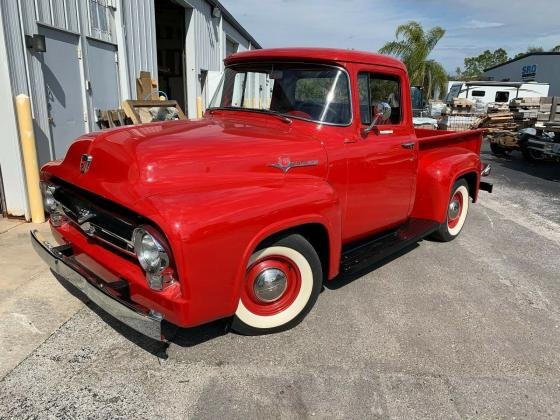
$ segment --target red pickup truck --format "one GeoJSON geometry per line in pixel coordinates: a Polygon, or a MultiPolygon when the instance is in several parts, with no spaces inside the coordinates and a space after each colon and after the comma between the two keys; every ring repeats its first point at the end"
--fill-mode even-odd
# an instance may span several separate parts
{"type": "Polygon", "coordinates": [[[491,192],[492,185],[480,180],[490,169],[480,161],[481,131],[453,132],[413,129],[409,83],[404,65],[396,59],[371,53],[330,49],[272,49],[243,52],[226,58],[223,78],[202,120],[160,122],[119,128],[83,135],[72,144],[64,160],[46,164],[41,172],[45,206],[57,245],[50,244],[36,231],[31,232],[33,246],[59,278],[74,285],[102,309],[143,334],[163,340],[175,326],[190,327],[229,317],[233,330],[243,334],[271,333],[294,327],[311,309],[325,283],[340,275],[364,271],[375,262],[426,236],[449,242],[460,234],[471,201],[476,201],[480,188],[491,192]]]}

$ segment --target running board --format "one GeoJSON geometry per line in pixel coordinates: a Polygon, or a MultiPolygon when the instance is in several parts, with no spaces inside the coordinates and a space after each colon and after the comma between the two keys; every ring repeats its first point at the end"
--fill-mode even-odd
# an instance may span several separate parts
{"type": "Polygon", "coordinates": [[[438,229],[439,224],[435,221],[423,219],[410,219],[407,223],[392,231],[375,237],[369,240],[363,241],[345,246],[342,254],[340,272],[343,276],[353,272],[357,272],[362,270],[389,256],[429,235],[438,229]]]}

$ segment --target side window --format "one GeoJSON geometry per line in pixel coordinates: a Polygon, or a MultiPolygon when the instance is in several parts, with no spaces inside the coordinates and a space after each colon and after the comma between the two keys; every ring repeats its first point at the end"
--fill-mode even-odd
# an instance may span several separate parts
{"type": "Polygon", "coordinates": [[[361,122],[366,125],[371,124],[374,118],[378,121],[376,125],[395,125],[400,124],[402,119],[401,106],[401,86],[399,78],[396,76],[370,73],[358,73],[358,85],[360,106],[361,122]],[[382,102],[388,104],[391,108],[391,112],[389,118],[380,118],[379,114],[382,102]]]}
{"type": "Polygon", "coordinates": [[[473,90],[471,95],[473,96],[471,97],[484,97],[485,95],[485,91],[479,90],[473,90]]]}
{"type": "Polygon", "coordinates": [[[509,92],[505,91],[498,91],[495,96],[495,102],[508,102],[509,98],[509,92]]]}

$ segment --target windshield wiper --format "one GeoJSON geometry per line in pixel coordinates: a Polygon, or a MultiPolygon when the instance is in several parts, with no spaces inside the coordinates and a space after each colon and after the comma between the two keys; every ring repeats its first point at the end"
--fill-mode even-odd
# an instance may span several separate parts
{"type": "Polygon", "coordinates": [[[285,123],[291,124],[293,120],[285,115],[277,111],[269,110],[258,110],[261,112],[269,114],[275,116],[285,123]]]}
{"type": "Polygon", "coordinates": [[[251,108],[231,107],[216,107],[212,108],[209,108],[209,111],[216,110],[229,110],[236,111],[255,112],[262,113],[274,116],[281,120],[281,121],[285,123],[290,124],[294,121],[285,115],[277,111],[272,110],[260,109],[251,108]]]}

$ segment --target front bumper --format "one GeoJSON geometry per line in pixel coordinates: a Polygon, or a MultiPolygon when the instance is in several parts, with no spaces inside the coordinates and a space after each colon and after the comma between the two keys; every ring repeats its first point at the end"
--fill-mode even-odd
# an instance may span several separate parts
{"type": "Polygon", "coordinates": [[[555,143],[551,141],[544,141],[532,138],[527,141],[527,148],[540,152],[550,157],[560,157],[560,143],[555,143]]]}
{"type": "Polygon", "coordinates": [[[146,336],[156,340],[163,340],[162,331],[162,318],[154,314],[141,312],[136,308],[103,290],[103,281],[94,274],[90,272],[77,263],[68,252],[70,248],[64,245],[56,247],[47,242],[37,230],[30,231],[32,245],[37,254],[48,264],[52,271],[86,295],[90,300],[107,313],[130,327],[146,336]]]}

